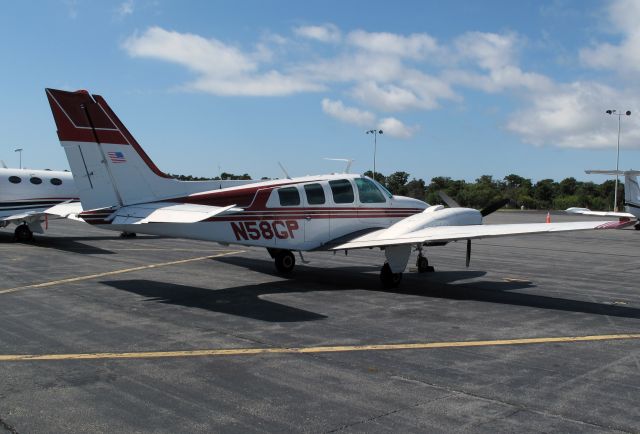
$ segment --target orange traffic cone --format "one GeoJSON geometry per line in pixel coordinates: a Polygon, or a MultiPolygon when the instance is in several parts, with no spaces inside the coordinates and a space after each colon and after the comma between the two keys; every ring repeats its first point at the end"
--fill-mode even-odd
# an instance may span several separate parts
{"type": "Polygon", "coordinates": [[[546,218],[546,223],[551,223],[551,218],[550,211],[548,211],[546,218]]]}

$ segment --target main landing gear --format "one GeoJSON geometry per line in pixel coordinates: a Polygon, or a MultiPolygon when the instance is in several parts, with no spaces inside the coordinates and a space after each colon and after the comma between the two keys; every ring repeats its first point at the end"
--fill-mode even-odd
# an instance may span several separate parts
{"type": "Polygon", "coordinates": [[[17,241],[23,243],[33,241],[33,233],[27,224],[23,223],[16,228],[14,232],[14,236],[17,241]]]}
{"type": "Polygon", "coordinates": [[[270,255],[274,260],[275,266],[278,272],[283,274],[287,274],[291,273],[295,266],[295,257],[290,250],[274,249],[268,249],[270,255]]]}
{"type": "Polygon", "coordinates": [[[640,222],[638,223],[634,226],[635,228],[635,230],[640,230],[640,222]]]}
{"type": "Polygon", "coordinates": [[[388,263],[386,261],[381,270],[380,274],[380,278],[384,288],[386,289],[390,289],[398,287],[402,280],[402,273],[393,273],[388,263]]]}

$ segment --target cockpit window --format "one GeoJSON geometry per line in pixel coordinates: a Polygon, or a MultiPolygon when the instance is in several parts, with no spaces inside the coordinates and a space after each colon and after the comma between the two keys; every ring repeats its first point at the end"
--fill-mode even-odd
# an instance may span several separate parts
{"type": "Polygon", "coordinates": [[[344,203],[354,203],[354,194],[352,186],[350,182],[346,180],[338,180],[328,181],[331,188],[335,204],[344,203]]]}
{"type": "Polygon", "coordinates": [[[10,176],[9,178],[9,182],[14,183],[12,184],[17,184],[21,183],[22,179],[20,177],[16,176],[10,176]]]}
{"type": "Polygon", "coordinates": [[[320,205],[325,203],[325,196],[323,188],[321,184],[313,183],[315,184],[308,184],[304,186],[305,194],[306,192],[307,201],[309,205],[320,205]]]}
{"type": "Polygon", "coordinates": [[[38,177],[31,177],[30,180],[31,183],[37,185],[41,184],[42,183],[42,179],[38,177]]]}
{"type": "Polygon", "coordinates": [[[281,206],[295,206],[300,205],[300,196],[297,187],[285,187],[287,188],[282,188],[278,190],[279,201],[281,206]]]}
{"type": "MultiPolygon", "coordinates": [[[[371,182],[375,183],[375,185],[379,187],[389,198],[393,198],[393,195],[385,186],[378,182],[374,180],[370,179],[371,182]]],[[[368,177],[367,179],[369,179],[368,177]]]]}
{"type": "Polygon", "coordinates": [[[62,180],[58,178],[52,178],[50,181],[51,184],[57,186],[61,185],[62,184],[62,180]]]}
{"type": "Polygon", "coordinates": [[[365,178],[356,178],[355,182],[358,189],[360,200],[361,203],[385,203],[386,201],[382,193],[373,182],[365,178]]]}

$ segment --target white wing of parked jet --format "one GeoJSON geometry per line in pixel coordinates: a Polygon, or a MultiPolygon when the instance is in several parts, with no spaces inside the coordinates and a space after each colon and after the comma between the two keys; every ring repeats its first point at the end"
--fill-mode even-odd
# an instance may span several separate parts
{"type": "Polygon", "coordinates": [[[1,217],[0,221],[7,224],[12,223],[28,223],[32,231],[39,233],[43,233],[42,227],[39,224],[44,218],[50,216],[56,218],[65,218],[74,220],[83,221],[78,216],[82,211],[82,205],[78,202],[71,202],[67,203],[62,203],[41,211],[25,211],[7,216],[1,217]]]}
{"type": "Polygon", "coordinates": [[[626,218],[635,218],[637,217],[633,214],[625,212],[619,212],[597,211],[592,211],[587,208],[572,207],[565,210],[565,212],[572,214],[586,215],[595,216],[607,217],[626,218]]]}
{"type": "Polygon", "coordinates": [[[406,245],[486,238],[513,235],[536,234],[542,233],[599,229],[614,229],[626,226],[629,222],[607,221],[595,221],[593,222],[546,223],[520,224],[470,225],[460,226],[446,226],[430,227],[398,235],[392,228],[378,230],[356,238],[332,248],[332,250],[352,249],[401,245],[406,245]]]}

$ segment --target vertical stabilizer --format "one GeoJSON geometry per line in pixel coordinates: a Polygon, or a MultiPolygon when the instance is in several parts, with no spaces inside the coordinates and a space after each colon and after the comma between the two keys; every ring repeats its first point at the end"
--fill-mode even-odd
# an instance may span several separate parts
{"type": "Polygon", "coordinates": [[[193,182],[179,181],[160,171],[101,96],[90,94],[86,91],[71,92],[52,89],[45,89],[57,127],[58,137],[66,153],[84,210],[111,207],[116,207],[177,198],[191,194],[244,184],[256,181],[215,181],[193,182]]]}
{"type": "Polygon", "coordinates": [[[636,171],[628,171],[624,172],[625,176],[625,182],[624,180],[625,190],[625,204],[630,207],[635,208],[636,212],[633,213],[637,215],[637,211],[640,211],[640,186],[638,182],[638,176],[640,172],[636,171]]]}

